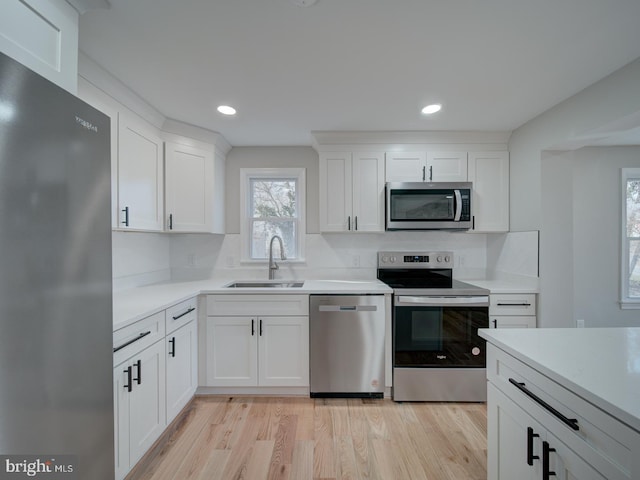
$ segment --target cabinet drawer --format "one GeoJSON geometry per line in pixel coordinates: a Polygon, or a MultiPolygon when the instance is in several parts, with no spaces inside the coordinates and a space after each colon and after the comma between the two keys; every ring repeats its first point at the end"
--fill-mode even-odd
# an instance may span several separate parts
{"type": "Polygon", "coordinates": [[[192,321],[197,319],[197,297],[193,298],[175,305],[166,310],[166,333],[168,334],[185,325],[192,321]]]}
{"type": "Polygon", "coordinates": [[[640,434],[549,378],[496,347],[488,344],[487,359],[487,374],[490,381],[544,426],[547,430],[584,459],[609,480],[634,478],[636,466],[633,452],[640,441],[640,434]],[[575,419],[578,430],[572,428],[557,415],[562,414],[566,419],[575,419]],[[533,399],[510,381],[510,378],[539,399],[533,399]],[[541,401],[557,411],[554,415],[541,401]]]}
{"type": "Polygon", "coordinates": [[[165,336],[165,311],[162,311],[138,321],[113,333],[114,365],[117,365],[133,355],[137,354],[147,347],[151,345],[165,336]]]}
{"type": "Polygon", "coordinates": [[[306,316],[309,312],[309,302],[308,295],[300,295],[296,294],[286,295],[271,294],[257,295],[251,295],[238,294],[234,295],[207,295],[207,315],[210,316],[214,315],[218,316],[223,315],[253,315],[268,316],[272,315],[283,316],[306,316]]]}
{"type": "Polygon", "coordinates": [[[536,316],[536,294],[491,294],[490,298],[489,315],[521,315],[536,316]]]}
{"type": "Polygon", "coordinates": [[[508,316],[490,315],[490,328],[536,328],[536,316],[508,316]]]}

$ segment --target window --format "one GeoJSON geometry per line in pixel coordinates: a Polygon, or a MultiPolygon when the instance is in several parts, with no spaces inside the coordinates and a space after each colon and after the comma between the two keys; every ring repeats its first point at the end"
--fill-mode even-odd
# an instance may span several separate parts
{"type": "Polygon", "coordinates": [[[622,168],[622,245],[621,266],[622,278],[621,285],[622,289],[621,308],[640,308],[640,168],[622,168]]]}
{"type": "MultiPolygon", "coordinates": [[[[304,238],[306,231],[304,219],[305,209],[305,169],[296,169],[276,168],[274,169],[241,169],[241,216],[242,259],[246,261],[258,261],[268,259],[270,242],[273,236],[278,234],[282,239],[287,260],[304,260],[304,238]]],[[[280,257],[279,244],[276,240],[274,244],[274,255],[280,257]]]]}

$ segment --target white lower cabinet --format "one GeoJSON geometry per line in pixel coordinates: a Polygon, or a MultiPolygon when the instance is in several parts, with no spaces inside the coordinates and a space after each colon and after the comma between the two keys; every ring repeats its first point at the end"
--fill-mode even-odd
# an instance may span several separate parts
{"type": "Polygon", "coordinates": [[[114,332],[114,396],[115,462],[116,480],[121,480],[129,473],[194,395],[197,387],[197,298],[193,297],[114,332]]]}
{"type": "Polygon", "coordinates": [[[493,345],[488,345],[487,356],[488,391],[487,402],[487,418],[488,480],[495,480],[606,480],[629,480],[639,478],[640,464],[636,458],[640,439],[640,435],[608,413],[597,408],[563,385],[558,384],[540,372],[493,345]]]}
{"type": "Polygon", "coordinates": [[[490,328],[536,328],[536,294],[510,294],[491,294],[489,310],[490,328]]]}
{"type": "Polygon", "coordinates": [[[241,386],[245,387],[266,386],[308,386],[308,316],[298,316],[224,317],[210,316],[207,322],[207,343],[208,349],[207,382],[209,386],[241,386]]]}
{"type": "Polygon", "coordinates": [[[554,478],[561,480],[605,480],[605,478],[570,448],[548,431],[495,387],[489,383],[488,392],[489,417],[496,425],[496,431],[489,435],[489,441],[498,453],[497,458],[490,461],[488,478],[498,480],[533,480],[554,478]]]}
{"type": "Polygon", "coordinates": [[[123,478],[163,432],[166,425],[165,392],[165,351],[163,342],[159,341],[114,368],[114,395],[116,458],[116,478],[123,478]]]}
{"type": "Polygon", "coordinates": [[[309,364],[308,295],[209,295],[207,301],[206,350],[206,384],[212,387],[307,387],[309,383],[309,364]]]}
{"type": "Polygon", "coordinates": [[[166,400],[167,422],[172,421],[193,396],[197,388],[197,323],[193,321],[167,335],[165,342],[166,346],[166,400]]]}

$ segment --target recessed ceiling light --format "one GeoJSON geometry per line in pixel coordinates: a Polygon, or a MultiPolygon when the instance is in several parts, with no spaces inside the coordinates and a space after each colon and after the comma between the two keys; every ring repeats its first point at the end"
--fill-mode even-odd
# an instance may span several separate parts
{"type": "Polygon", "coordinates": [[[225,115],[235,115],[236,113],[236,109],[230,106],[225,105],[221,105],[217,107],[217,111],[225,115]]]}
{"type": "Polygon", "coordinates": [[[422,109],[422,113],[426,115],[429,115],[437,112],[441,110],[442,106],[441,104],[432,104],[426,106],[422,109]]]}
{"type": "Polygon", "coordinates": [[[309,7],[316,3],[317,0],[290,0],[292,4],[301,7],[309,7]]]}

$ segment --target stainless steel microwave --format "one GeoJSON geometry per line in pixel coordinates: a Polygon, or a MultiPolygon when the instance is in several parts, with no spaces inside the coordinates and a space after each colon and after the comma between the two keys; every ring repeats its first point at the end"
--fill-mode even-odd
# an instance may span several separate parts
{"type": "Polygon", "coordinates": [[[411,182],[407,183],[389,182],[386,185],[386,230],[466,230],[472,227],[471,205],[472,193],[472,182],[411,182]]]}

